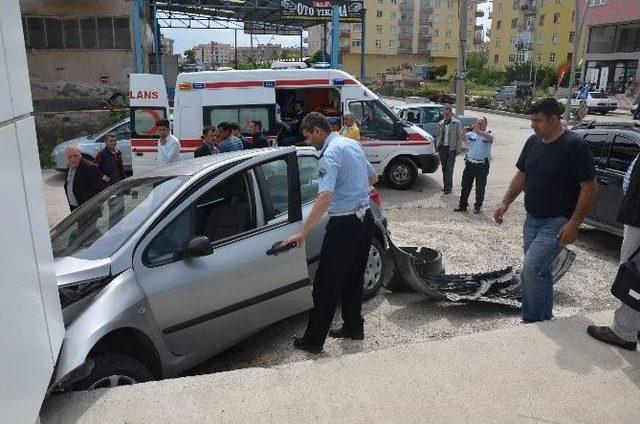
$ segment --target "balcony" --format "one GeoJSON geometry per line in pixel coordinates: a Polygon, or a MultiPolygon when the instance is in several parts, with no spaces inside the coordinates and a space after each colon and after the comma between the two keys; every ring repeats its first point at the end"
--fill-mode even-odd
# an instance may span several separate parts
{"type": "Polygon", "coordinates": [[[518,42],[515,46],[516,50],[521,51],[532,51],[534,47],[534,44],[532,43],[525,43],[518,42]]]}
{"type": "Polygon", "coordinates": [[[398,34],[398,38],[402,40],[402,39],[406,40],[409,39],[409,40],[413,39],[413,33],[402,33],[402,32],[398,34]]]}
{"type": "Polygon", "coordinates": [[[484,43],[483,37],[475,36],[473,38],[473,44],[476,45],[480,45],[484,43]]]}
{"type": "Polygon", "coordinates": [[[534,14],[536,13],[539,6],[539,1],[537,0],[520,0],[520,8],[523,13],[525,16],[534,14]]]}
{"type": "Polygon", "coordinates": [[[431,53],[431,49],[430,46],[428,47],[418,47],[417,52],[419,54],[427,54],[427,55],[431,53]]]}
{"type": "Polygon", "coordinates": [[[517,30],[521,32],[529,32],[534,31],[534,25],[532,24],[520,24],[517,26],[517,30]]]}
{"type": "Polygon", "coordinates": [[[411,4],[407,3],[401,3],[399,6],[401,13],[412,13],[414,9],[414,5],[412,2],[411,4]]]}

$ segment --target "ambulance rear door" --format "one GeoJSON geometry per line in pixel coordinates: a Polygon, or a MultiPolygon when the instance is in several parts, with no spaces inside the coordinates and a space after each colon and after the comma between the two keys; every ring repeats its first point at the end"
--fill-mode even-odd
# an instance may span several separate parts
{"type": "Polygon", "coordinates": [[[156,164],[157,148],[157,122],[162,119],[169,119],[169,103],[164,79],[162,75],[150,74],[130,74],[130,94],[131,139],[132,167],[133,173],[137,174],[154,168],[156,164]]]}

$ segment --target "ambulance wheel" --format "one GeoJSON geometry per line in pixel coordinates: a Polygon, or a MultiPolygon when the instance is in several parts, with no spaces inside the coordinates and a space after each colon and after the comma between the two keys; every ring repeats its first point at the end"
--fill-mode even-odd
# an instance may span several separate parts
{"type": "Polygon", "coordinates": [[[411,187],[416,181],[418,173],[418,169],[415,163],[407,157],[398,157],[392,161],[386,168],[384,172],[384,180],[385,184],[394,189],[405,190],[411,187]]]}

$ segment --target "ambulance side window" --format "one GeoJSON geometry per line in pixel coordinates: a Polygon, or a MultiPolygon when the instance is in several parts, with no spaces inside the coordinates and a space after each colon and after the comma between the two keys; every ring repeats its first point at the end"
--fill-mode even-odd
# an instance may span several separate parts
{"type": "Polygon", "coordinates": [[[370,101],[357,101],[349,103],[349,109],[354,115],[357,124],[360,130],[361,135],[368,138],[376,140],[392,140],[397,138],[395,122],[397,118],[394,118],[390,111],[378,100],[372,100],[370,101]]]}
{"type": "Polygon", "coordinates": [[[259,120],[262,124],[263,131],[268,133],[275,121],[275,105],[244,105],[242,106],[210,106],[203,109],[204,126],[216,126],[222,122],[237,123],[242,133],[249,133],[248,127],[249,121],[259,120]]]}

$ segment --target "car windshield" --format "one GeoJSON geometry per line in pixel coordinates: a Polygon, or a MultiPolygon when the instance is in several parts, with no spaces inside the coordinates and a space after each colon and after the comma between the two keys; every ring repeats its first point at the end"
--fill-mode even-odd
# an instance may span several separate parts
{"type": "Polygon", "coordinates": [[[607,98],[607,97],[605,93],[597,92],[590,92],[591,97],[593,98],[600,99],[607,98]]]}
{"type": "Polygon", "coordinates": [[[114,254],[166,200],[172,194],[184,184],[188,177],[184,176],[156,177],[126,179],[103,191],[91,199],[51,230],[51,238],[54,257],[72,256],[83,259],[99,259],[108,257],[114,254]]]}

